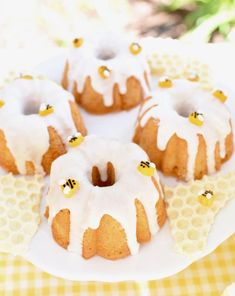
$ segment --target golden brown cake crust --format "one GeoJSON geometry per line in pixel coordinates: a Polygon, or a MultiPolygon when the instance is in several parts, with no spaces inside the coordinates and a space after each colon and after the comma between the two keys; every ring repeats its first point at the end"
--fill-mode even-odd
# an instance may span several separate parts
{"type": "MultiPolygon", "coordinates": [[[[97,229],[93,229],[89,228],[84,232],[83,239],[82,255],[86,260],[96,255],[112,260],[121,259],[131,254],[128,246],[125,232],[120,223],[111,216],[106,214],[101,218],[99,226],[97,229]]],[[[64,248],[67,248],[69,244],[70,222],[70,213],[68,209],[61,210],[54,218],[51,225],[53,237],[58,244],[64,248]]],[[[143,243],[148,242],[151,238],[151,234],[149,228],[148,219],[144,208],[141,202],[137,199],[135,200],[136,214],[136,235],[138,243],[143,243]]],[[[156,218],[160,227],[165,223],[166,216],[165,204],[161,195],[156,205],[156,218]]],[[[48,206],[45,211],[45,217],[48,218],[49,214],[48,206]]]]}
{"type": "Polygon", "coordinates": [[[76,128],[83,136],[87,135],[87,131],[82,117],[79,109],[76,103],[72,101],[69,102],[70,106],[71,114],[76,128]]]}
{"type": "MultiPolygon", "coordinates": [[[[82,93],[77,93],[77,86],[75,81],[73,87],[73,94],[77,102],[87,111],[94,114],[103,114],[125,110],[128,110],[140,104],[144,97],[143,90],[139,80],[132,76],[127,79],[126,84],[127,90],[125,94],[121,94],[119,88],[118,84],[114,84],[113,89],[113,105],[108,107],[104,105],[103,100],[103,96],[94,90],[92,86],[91,78],[87,77],[85,81],[84,86],[82,93]]],[[[64,88],[68,90],[68,79],[67,74],[68,76],[69,66],[67,61],[64,70],[63,77],[61,83],[64,88]]],[[[142,73],[148,86],[147,73],[142,73]]]]}
{"type": "Polygon", "coordinates": [[[70,226],[70,211],[67,209],[62,209],[64,210],[60,210],[55,216],[52,221],[52,226],[51,226],[53,238],[55,239],[60,246],[66,249],[67,248],[69,244],[70,226]],[[63,227],[60,226],[64,225],[63,226],[63,227]]]}
{"type": "Polygon", "coordinates": [[[6,170],[13,173],[13,174],[17,174],[19,173],[17,168],[15,162],[14,158],[7,146],[7,145],[4,133],[1,129],[0,131],[0,152],[1,150],[0,157],[0,166],[4,168],[6,170]]]}
{"type": "MultiPolygon", "coordinates": [[[[158,169],[162,171],[165,175],[174,176],[181,180],[185,180],[187,175],[187,164],[188,160],[187,147],[187,142],[183,139],[179,138],[176,134],[172,136],[169,140],[165,150],[163,151],[159,150],[157,146],[157,141],[158,129],[159,121],[151,117],[143,128],[138,124],[134,136],[133,141],[142,147],[147,153],[151,161],[155,163],[158,169]]],[[[198,135],[199,141],[198,150],[195,162],[194,179],[200,179],[208,173],[207,162],[206,149],[207,149],[205,140],[202,135],[198,135]]],[[[215,164],[216,170],[220,169],[222,163],[223,163],[230,158],[233,152],[233,136],[232,132],[225,138],[225,145],[226,155],[224,159],[220,157],[219,149],[219,145],[217,144],[214,151],[215,157],[215,164]]]]}
{"type": "Polygon", "coordinates": [[[57,132],[53,127],[49,126],[48,128],[49,138],[49,148],[47,152],[43,155],[42,160],[42,165],[46,174],[50,174],[50,170],[52,162],[58,157],[66,153],[66,149],[64,144],[61,139],[61,138],[57,132]]]}
{"type": "Polygon", "coordinates": [[[141,202],[137,199],[135,200],[136,214],[137,218],[136,227],[136,232],[137,240],[139,243],[143,243],[147,242],[151,239],[151,235],[149,227],[148,220],[144,207],[141,202]]]}

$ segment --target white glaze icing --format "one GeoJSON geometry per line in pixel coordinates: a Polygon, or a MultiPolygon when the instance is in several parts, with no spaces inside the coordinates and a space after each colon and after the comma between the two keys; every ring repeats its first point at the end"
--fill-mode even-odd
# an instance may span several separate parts
{"type": "MultiPolygon", "coordinates": [[[[99,226],[100,220],[104,214],[108,214],[121,223],[127,236],[128,245],[132,254],[137,253],[139,245],[136,239],[136,218],[135,199],[138,199],[144,206],[147,215],[151,233],[155,234],[159,228],[157,221],[155,206],[159,198],[159,194],[150,178],[143,175],[136,169],[141,160],[146,160],[147,156],[145,152],[135,144],[131,143],[126,144],[120,143],[114,140],[108,140],[94,136],[88,136],[78,148],[72,149],[66,154],[55,160],[52,165],[49,191],[45,201],[49,207],[49,224],[55,216],[61,209],[70,209],[70,242],[68,250],[82,254],[82,243],[84,231],[89,227],[95,229],[99,226]],[[112,162],[115,169],[116,181],[113,186],[103,187],[93,186],[91,179],[92,166],[98,166],[103,179],[106,179],[106,166],[108,161],[112,162]],[[72,178],[78,181],[80,185],[79,189],[72,198],[66,198],[58,185],[58,180],[72,178]]],[[[159,184],[159,180],[156,171],[154,177],[159,184]]]]}
{"type": "Polygon", "coordinates": [[[6,103],[0,110],[0,128],[4,133],[7,142],[7,146],[10,150],[15,160],[18,171],[22,174],[26,174],[25,161],[32,161],[37,173],[44,173],[41,164],[42,157],[49,148],[49,137],[47,127],[51,126],[55,128],[63,140],[76,131],[70,110],[69,101],[74,101],[73,96],[68,92],[64,90],[54,82],[47,80],[34,79],[30,80],[22,79],[16,79],[0,91],[0,98],[6,103]],[[41,103],[48,103],[54,107],[54,113],[43,117],[38,114],[41,103]],[[25,109],[34,114],[25,115],[25,109]]]}
{"type": "Polygon", "coordinates": [[[116,33],[101,33],[94,36],[88,36],[84,38],[84,42],[81,47],[72,49],[68,58],[69,69],[68,74],[69,90],[72,91],[74,86],[74,82],[76,82],[78,92],[82,93],[86,79],[90,76],[92,86],[95,91],[103,95],[103,102],[105,106],[112,106],[113,102],[113,88],[116,83],[118,84],[120,93],[125,94],[127,90],[126,86],[126,82],[129,77],[134,76],[141,83],[145,96],[150,92],[145,80],[144,73],[148,76],[149,74],[149,70],[147,62],[144,55],[142,52],[137,55],[132,54],[129,49],[131,41],[122,36],[120,36],[116,33]],[[111,71],[110,76],[105,79],[101,78],[98,72],[98,68],[103,65],[108,67],[111,71]],[[100,59],[98,55],[108,53],[116,55],[113,58],[105,60],[100,59]]]}
{"type": "Polygon", "coordinates": [[[179,137],[187,141],[188,149],[188,159],[187,180],[192,179],[194,174],[194,166],[198,148],[198,135],[202,135],[206,141],[207,151],[208,174],[215,172],[215,156],[214,152],[216,143],[219,142],[221,159],[225,157],[225,137],[230,134],[231,130],[230,120],[231,116],[229,111],[225,104],[222,103],[215,99],[212,93],[202,90],[198,83],[180,79],[178,80],[173,80],[173,87],[164,89],[164,88],[157,87],[152,98],[146,101],[142,107],[139,115],[141,128],[142,126],[143,128],[150,118],[159,119],[159,125],[157,141],[157,148],[164,151],[170,138],[175,134],[179,137]],[[199,127],[190,123],[187,115],[195,111],[204,114],[204,121],[203,125],[199,127]],[[181,116],[177,113],[176,109],[184,111],[186,117],[181,116]]]}

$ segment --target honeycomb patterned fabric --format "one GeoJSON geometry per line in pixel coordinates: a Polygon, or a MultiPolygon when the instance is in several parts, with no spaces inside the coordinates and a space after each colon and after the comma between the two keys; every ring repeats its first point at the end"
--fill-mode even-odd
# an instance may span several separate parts
{"type": "Polygon", "coordinates": [[[177,40],[169,39],[163,39],[159,38],[152,40],[151,38],[145,41],[147,55],[147,59],[150,67],[151,73],[154,76],[167,76],[172,79],[186,78],[193,81],[198,80],[204,90],[212,90],[213,86],[213,81],[212,72],[209,65],[198,59],[192,54],[188,54],[191,50],[186,45],[181,42],[177,40]]]}
{"type": "Polygon", "coordinates": [[[216,214],[224,207],[227,202],[235,196],[235,172],[232,172],[225,175],[209,176],[205,176],[202,180],[192,181],[186,184],[179,184],[175,187],[165,187],[165,197],[168,205],[167,210],[168,217],[170,224],[171,232],[176,244],[177,251],[189,255],[193,255],[203,250],[206,244],[208,235],[212,225],[213,225],[216,214]]]}
{"type": "Polygon", "coordinates": [[[40,214],[39,210],[40,204],[41,194],[43,186],[43,179],[41,176],[37,175],[30,177],[16,177],[9,173],[8,175],[0,176],[0,252],[10,253],[14,255],[23,255],[27,250],[30,242],[38,227],[40,220],[40,214]]]}

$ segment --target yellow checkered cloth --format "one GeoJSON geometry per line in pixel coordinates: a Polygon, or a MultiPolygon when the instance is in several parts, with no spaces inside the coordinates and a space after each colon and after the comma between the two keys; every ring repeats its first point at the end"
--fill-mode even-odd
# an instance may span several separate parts
{"type": "Polygon", "coordinates": [[[10,255],[0,254],[0,296],[28,296],[41,295],[45,296],[50,295],[80,295],[85,296],[89,295],[104,296],[146,296],[150,295],[161,296],[185,296],[190,295],[211,296],[220,296],[227,285],[235,281],[235,235],[233,235],[211,254],[200,260],[176,275],[169,277],[165,279],[146,282],[125,282],[113,283],[91,282],[74,282],[57,278],[41,271],[20,257],[14,257],[10,255]]]}

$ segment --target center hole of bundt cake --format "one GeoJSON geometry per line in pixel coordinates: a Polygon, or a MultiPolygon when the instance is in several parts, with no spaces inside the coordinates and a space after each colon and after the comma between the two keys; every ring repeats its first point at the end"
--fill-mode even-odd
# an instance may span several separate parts
{"type": "Polygon", "coordinates": [[[32,102],[29,103],[25,105],[23,110],[23,114],[26,115],[38,114],[40,106],[40,104],[32,101],[32,102]]]}
{"type": "Polygon", "coordinates": [[[196,109],[189,103],[184,103],[186,102],[179,104],[175,106],[175,110],[179,115],[183,117],[188,118],[188,117],[191,113],[195,111],[194,109],[196,109]]]}
{"type": "Polygon", "coordinates": [[[92,176],[92,184],[95,186],[101,187],[105,187],[112,186],[115,182],[115,169],[112,163],[111,162],[107,162],[106,169],[106,180],[102,180],[99,168],[97,166],[93,166],[92,169],[91,178],[92,176]]]}
{"type": "Polygon", "coordinates": [[[101,48],[103,49],[98,49],[96,52],[96,57],[101,60],[109,60],[115,58],[116,54],[115,50],[110,48],[105,48],[107,49],[101,48]]]}

